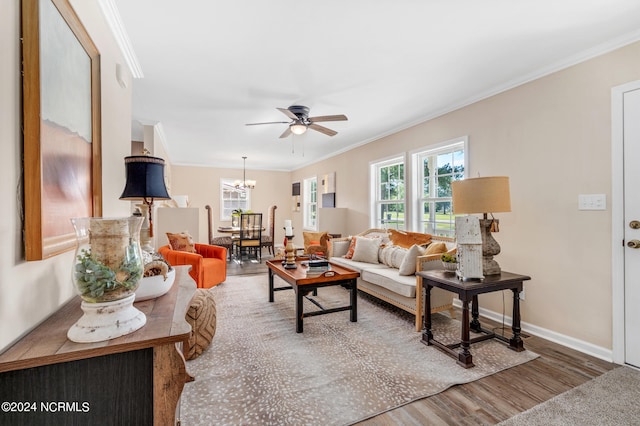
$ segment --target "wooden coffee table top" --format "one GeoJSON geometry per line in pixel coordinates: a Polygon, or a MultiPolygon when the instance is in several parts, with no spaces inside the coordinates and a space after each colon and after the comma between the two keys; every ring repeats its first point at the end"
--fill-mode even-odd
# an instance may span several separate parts
{"type": "Polygon", "coordinates": [[[358,278],[360,276],[359,272],[341,266],[330,262],[330,270],[322,275],[307,277],[306,273],[308,268],[302,264],[302,261],[309,259],[296,259],[297,268],[293,269],[285,269],[283,265],[283,261],[279,259],[275,259],[266,261],[268,268],[274,273],[282,278],[289,283],[298,285],[313,284],[323,282],[340,281],[358,278]]]}

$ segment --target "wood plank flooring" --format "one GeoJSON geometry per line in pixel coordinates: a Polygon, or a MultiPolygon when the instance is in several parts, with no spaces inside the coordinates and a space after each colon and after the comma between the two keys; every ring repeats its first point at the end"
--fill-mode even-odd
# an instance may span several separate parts
{"type": "MultiPolygon", "coordinates": [[[[467,384],[454,386],[441,393],[398,408],[356,424],[360,426],[465,425],[494,425],[570,389],[588,381],[618,366],[587,355],[535,336],[524,338],[525,348],[538,353],[540,357],[532,361],[467,384]]],[[[490,321],[480,318],[484,325],[498,326],[490,321]]]]}

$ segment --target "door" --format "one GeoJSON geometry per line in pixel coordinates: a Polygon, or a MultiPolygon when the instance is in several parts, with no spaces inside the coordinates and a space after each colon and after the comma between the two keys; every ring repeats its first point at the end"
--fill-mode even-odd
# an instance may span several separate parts
{"type": "Polygon", "coordinates": [[[640,367],[640,210],[640,89],[623,93],[623,115],[624,185],[624,240],[625,244],[624,253],[624,347],[625,362],[636,367],[640,367]]]}

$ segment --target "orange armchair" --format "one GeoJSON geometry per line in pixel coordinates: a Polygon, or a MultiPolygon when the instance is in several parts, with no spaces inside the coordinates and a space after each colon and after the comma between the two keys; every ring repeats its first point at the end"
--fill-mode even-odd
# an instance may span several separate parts
{"type": "Polygon", "coordinates": [[[196,253],[174,250],[168,245],[160,247],[158,251],[171,265],[190,265],[191,269],[189,273],[196,283],[198,288],[210,288],[226,280],[227,258],[227,249],[223,247],[203,244],[194,244],[196,253]]]}

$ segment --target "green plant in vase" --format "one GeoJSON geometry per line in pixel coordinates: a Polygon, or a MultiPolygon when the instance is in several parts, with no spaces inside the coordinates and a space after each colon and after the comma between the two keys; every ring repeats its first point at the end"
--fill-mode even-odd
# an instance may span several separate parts
{"type": "Polygon", "coordinates": [[[444,253],[441,255],[441,259],[443,266],[443,268],[448,271],[455,271],[457,268],[457,258],[455,254],[452,254],[444,253]]]}
{"type": "Polygon", "coordinates": [[[89,302],[101,302],[120,299],[123,293],[129,293],[135,290],[143,273],[143,269],[140,258],[137,252],[137,247],[134,243],[127,247],[125,256],[120,266],[117,270],[113,270],[92,257],[90,250],[82,249],[80,253],[77,257],[78,262],[75,266],[75,278],[78,289],[82,298],[89,302]]]}

